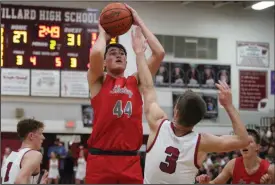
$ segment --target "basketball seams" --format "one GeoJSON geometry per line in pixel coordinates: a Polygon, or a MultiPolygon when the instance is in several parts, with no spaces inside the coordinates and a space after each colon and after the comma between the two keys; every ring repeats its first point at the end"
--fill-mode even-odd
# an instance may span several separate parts
{"type": "MultiPolygon", "coordinates": [[[[129,15],[129,16],[118,19],[114,21],[102,24],[101,23],[102,26],[108,24],[112,23],[123,20],[124,19],[131,17],[133,15],[129,15]]],[[[132,23],[132,22],[131,21],[131,23],[132,23]]]]}
{"type": "MultiPolygon", "coordinates": [[[[129,25],[125,26],[126,27],[133,25],[132,24],[132,22],[130,22],[129,25]]],[[[125,31],[125,33],[126,33],[126,32],[125,31]]],[[[124,34],[124,33],[123,32],[123,34],[124,34]]]]}
{"type": "MultiPolygon", "coordinates": [[[[126,16],[128,17],[133,15],[132,14],[127,8],[127,10],[120,8],[113,8],[108,10],[107,10],[101,13],[100,18],[102,20],[101,18],[105,13],[110,11],[113,10],[118,10],[126,12],[131,15],[126,16]]],[[[122,19],[125,18],[127,17],[124,17],[121,19],[120,17],[120,19],[116,19],[116,21],[123,20],[122,19]]],[[[110,23],[112,23],[112,22],[109,22],[101,24],[102,25],[110,23]]],[[[115,22],[114,20],[113,23],[114,22],[115,22]]]]}

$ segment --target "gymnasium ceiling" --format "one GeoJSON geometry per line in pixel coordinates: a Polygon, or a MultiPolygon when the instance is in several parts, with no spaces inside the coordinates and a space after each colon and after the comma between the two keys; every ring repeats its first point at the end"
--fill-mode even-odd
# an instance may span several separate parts
{"type": "MultiPolygon", "coordinates": [[[[142,0],[138,0],[139,2],[150,3],[150,4],[157,3],[169,3],[178,4],[179,6],[190,7],[194,7],[215,8],[234,8],[246,10],[251,10],[251,5],[258,1],[193,1],[171,0],[158,0],[154,1],[142,0]]],[[[84,8],[91,7],[91,5],[96,5],[101,8],[107,4],[112,0],[108,1],[104,0],[97,0],[99,1],[91,0],[82,1],[72,0],[57,0],[59,1],[50,0],[46,2],[45,0],[32,0],[34,1],[26,0],[17,1],[11,0],[0,0],[0,1],[4,3],[17,4],[35,5],[50,6],[62,6],[66,5],[66,7],[71,7],[84,8]]],[[[119,2],[137,2],[137,0],[123,0],[119,2]]],[[[264,11],[272,9],[274,10],[274,6],[273,8],[269,8],[265,10],[264,11]]]]}

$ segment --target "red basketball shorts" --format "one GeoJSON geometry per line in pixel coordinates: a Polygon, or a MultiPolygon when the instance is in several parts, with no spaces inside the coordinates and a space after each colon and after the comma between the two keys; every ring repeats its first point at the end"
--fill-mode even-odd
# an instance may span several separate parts
{"type": "Polygon", "coordinates": [[[89,154],[87,159],[86,178],[85,183],[88,184],[143,184],[143,180],[142,171],[140,163],[140,156],[125,156],[103,155],[93,155],[89,154]]]}

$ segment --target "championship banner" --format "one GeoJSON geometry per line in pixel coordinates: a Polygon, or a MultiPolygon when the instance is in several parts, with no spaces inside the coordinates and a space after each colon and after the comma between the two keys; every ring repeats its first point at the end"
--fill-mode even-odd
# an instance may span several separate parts
{"type": "Polygon", "coordinates": [[[267,98],[267,71],[260,71],[244,70],[240,70],[239,73],[239,82],[240,80],[239,87],[239,109],[248,111],[246,110],[258,111],[258,106],[259,102],[267,98]]]}
{"type": "Polygon", "coordinates": [[[237,44],[237,65],[239,66],[258,67],[269,67],[270,48],[268,43],[252,42],[244,42],[238,41],[237,44]]]}

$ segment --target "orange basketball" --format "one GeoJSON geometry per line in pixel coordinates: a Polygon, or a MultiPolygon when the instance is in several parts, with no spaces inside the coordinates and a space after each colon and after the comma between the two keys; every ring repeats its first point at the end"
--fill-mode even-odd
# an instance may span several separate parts
{"type": "Polygon", "coordinates": [[[110,36],[115,37],[121,35],[125,33],[131,28],[133,21],[133,19],[131,11],[122,3],[109,3],[102,11],[100,17],[100,23],[101,25],[110,36]]]}

